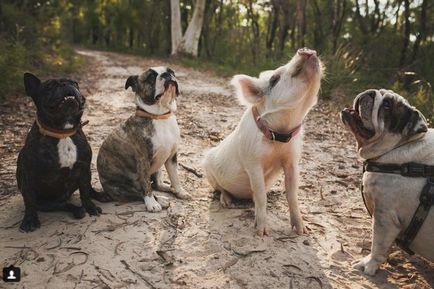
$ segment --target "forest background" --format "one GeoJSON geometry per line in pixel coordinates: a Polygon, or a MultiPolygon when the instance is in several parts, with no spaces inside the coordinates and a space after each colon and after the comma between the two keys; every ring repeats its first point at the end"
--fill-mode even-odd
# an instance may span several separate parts
{"type": "Polygon", "coordinates": [[[241,73],[256,75],[262,70],[274,68],[287,62],[299,47],[307,47],[317,50],[327,69],[321,92],[322,98],[349,103],[356,93],[369,88],[389,88],[405,96],[427,116],[430,121],[434,121],[434,101],[432,85],[434,78],[434,1],[422,0],[202,0],[75,0],[71,1],[59,0],[38,1],[34,0],[1,0],[0,5],[0,101],[23,92],[22,76],[24,71],[31,71],[42,76],[56,75],[61,76],[77,70],[86,60],[75,53],[74,46],[125,52],[167,59],[200,69],[210,69],[223,76],[241,73]]]}

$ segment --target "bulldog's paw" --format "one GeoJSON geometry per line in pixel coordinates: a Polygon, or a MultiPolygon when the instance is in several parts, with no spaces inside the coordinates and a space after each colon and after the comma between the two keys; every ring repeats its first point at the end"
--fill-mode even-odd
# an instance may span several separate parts
{"type": "Polygon", "coordinates": [[[91,200],[82,202],[82,204],[87,213],[91,216],[98,216],[102,213],[102,209],[94,204],[91,200]]]}
{"type": "Polygon", "coordinates": [[[173,190],[173,192],[178,198],[188,200],[188,199],[192,199],[191,195],[183,189],[179,189],[181,190],[173,190]]]}
{"type": "Polygon", "coordinates": [[[150,195],[152,196],[145,196],[144,199],[145,204],[146,208],[149,212],[158,212],[162,210],[162,206],[158,203],[154,196],[155,195],[150,195]]]}
{"type": "Polygon", "coordinates": [[[299,235],[307,234],[307,230],[304,225],[304,223],[300,214],[292,214],[292,213],[290,214],[291,220],[291,228],[296,230],[294,231],[299,235]]]}
{"type": "Polygon", "coordinates": [[[31,216],[25,215],[20,226],[20,230],[24,232],[31,232],[37,229],[38,228],[40,228],[40,223],[39,219],[37,215],[33,215],[31,216]]]}
{"type": "Polygon", "coordinates": [[[170,205],[170,203],[169,198],[168,198],[164,196],[162,196],[154,195],[154,196],[156,200],[161,206],[163,209],[167,209],[170,205]]]}
{"type": "Polygon", "coordinates": [[[369,254],[369,255],[363,258],[357,262],[352,267],[361,271],[365,274],[367,275],[374,276],[379,267],[379,263],[372,258],[372,254],[369,254]]]}
{"type": "Polygon", "coordinates": [[[90,193],[90,197],[93,199],[97,200],[97,201],[105,203],[105,202],[109,202],[113,201],[113,199],[110,195],[103,191],[101,192],[95,191],[97,190],[92,189],[90,193]]]}

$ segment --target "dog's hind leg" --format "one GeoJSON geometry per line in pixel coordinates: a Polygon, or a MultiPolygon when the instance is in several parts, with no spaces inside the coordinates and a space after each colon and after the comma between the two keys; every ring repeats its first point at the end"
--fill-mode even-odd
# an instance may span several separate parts
{"type": "Polygon", "coordinates": [[[95,189],[91,188],[90,193],[90,197],[93,199],[103,203],[113,201],[113,199],[110,195],[103,191],[101,192],[96,191],[95,189]]]}
{"type": "Polygon", "coordinates": [[[163,183],[161,179],[161,173],[162,172],[158,171],[151,175],[151,183],[152,189],[162,192],[170,192],[171,190],[170,186],[163,183]]]}
{"type": "Polygon", "coordinates": [[[38,210],[46,212],[61,211],[71,212],[76,219],[81,219],[85,217],[86,211],[82,206],[77,206],[70,203],[62,202],[40,201],[38,201],[38,210]]]}

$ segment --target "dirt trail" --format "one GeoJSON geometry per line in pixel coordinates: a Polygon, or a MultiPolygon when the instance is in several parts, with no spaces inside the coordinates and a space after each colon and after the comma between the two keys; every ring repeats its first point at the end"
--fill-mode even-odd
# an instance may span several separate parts
{"type": "MultiPolygon", "coordinates": [[[[185,189],[195,197],[192,201],[179,200],[170,195],[171,207],[159,213],[146,213],[143,203],[101,204],[104,214],[99,217],[87,217],[78,221],[63,213],[40,213],[41,229],[29,234],[19,233],[18,227],[23,215],[23,202],[17,191],[14,176],[16,156],[34,116],[34,109],[29,99],[20,98],[0,107],[0,151],[2,160],[0,170],[0,264],[14,264],[21,267],[23,274],[21,284],[7,288],[303,288],[431,288],[434,284],[433,265],[414,257],[409,257],[394,248],[389,261],[374,278],[366,277],[351,268],[350,263],[369,252],[370,244],[370,219],[364,209],[358,188],[361,172],[353,144],[327,102],[321,102],[309,115],[305,125],[305,145],[301,167],[302,180],[299,192],[301,207],[309,232],[309,236],[297,236],[290,230],[288,209],[280,180],[268,195],[268,218],[272,231],[272,237],[258,238],[253,231],[254,212],[252,208],[230,210],[221,208],[202,174],[199,162],[207,148],[216,144],[235,127],[243,110],[235,101],[227,79],[218,78],[207,72],[201,72],[176,65],[170,65],[177,73],[182,90],[177,115],[182,134],[182,140],[178,158],[181,164],[196,170],[198,175],[180,167],[180,177],[185,189]]],[[[134,109],[132,92],[124,90],[124,82],[129,75],[139,73],[150,66],[167,65],[163,61],[105,52],[78,51],[88,57],[88,69],[74,76],[88,100],[86,117],[90,122],[84,129],[93,148],[93,184],[100,189],[95,168],[96,155],[103,140],[113,128],[126,119],[134,109]]]]}

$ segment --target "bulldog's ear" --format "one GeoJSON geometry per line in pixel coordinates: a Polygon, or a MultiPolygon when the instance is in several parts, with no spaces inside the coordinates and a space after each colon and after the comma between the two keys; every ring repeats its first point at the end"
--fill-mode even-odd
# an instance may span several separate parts
{"type": "Polygon", "coordinates": [[[25,74],[24,72],[24,84],[26,92],[27,95],[33,97],[35,96],[40,86],[41,82],[39,78],[38,78],[34,75],[30,73],[26,72],[25,74]]]}
{"type": "Polygon", "coordinates": [[[414,108],[413,109],[411,115],[406,127],[405,128],[404,133],[407,137],[411,137],[415,135],[420,133],[424,133],[428,131],[428,125],[426,120],[423,114],[418,110],[414,108]]]}
{"type": "Polygon", "coordinates": [[[241,104],[254,104],[258,103],[262,101],[264,97],[263,91],[261,87],[261,82],[259,79],[255,78],[245,75],[236,75],[231,79],[231,84],[235,87],[238,98],[241,104]]]}
{"type": "Polygon", "coordinates": [[[127,88],[132,87],[132,89],[135,93],[137,91],[138,81],[138,75],[132,75],[134,76],[129,76],[127,80],[125,85],[125,89],[129,89],[127,88]]]}

